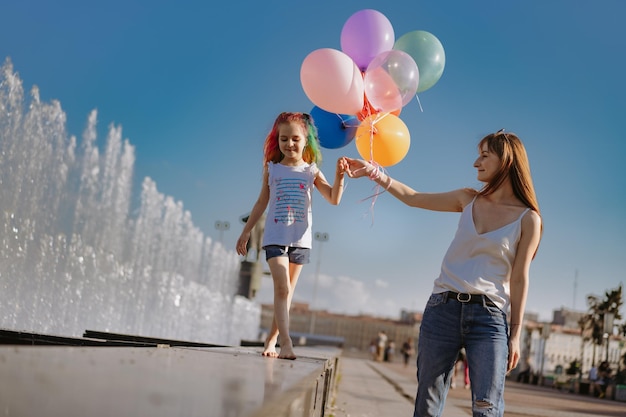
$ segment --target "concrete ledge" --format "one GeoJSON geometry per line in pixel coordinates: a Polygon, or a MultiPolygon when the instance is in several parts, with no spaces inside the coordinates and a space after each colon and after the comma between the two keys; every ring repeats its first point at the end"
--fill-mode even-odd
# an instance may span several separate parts
{"type": "Polygon", "coordinates": [[[163,345],[155,348],[133,347],[4,346],[0,346],[0,415],[21,416],[127,416],[155,416],[284,417],[324,417],[335,382],[335,373],[340,350],[320,348],[297,348],[298,360],[292,361],[261,357],[259,348],[233,347],[204,348],[198,347],[171,347],[163,345]]]}

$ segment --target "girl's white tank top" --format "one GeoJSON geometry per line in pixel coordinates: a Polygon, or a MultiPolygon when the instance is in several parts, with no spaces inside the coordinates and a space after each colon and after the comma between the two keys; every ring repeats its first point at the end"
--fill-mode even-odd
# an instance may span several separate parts
{"type": "Polygon", "coordinates": [[[315,177],[318,171],[316,163],[302,165],[294,167],[270,162],[268,166],[270,196],[268,212],[266,219],[263,242],[263,246],[274,245],[308,248],[312,248],[312,193],[315,177]]]}

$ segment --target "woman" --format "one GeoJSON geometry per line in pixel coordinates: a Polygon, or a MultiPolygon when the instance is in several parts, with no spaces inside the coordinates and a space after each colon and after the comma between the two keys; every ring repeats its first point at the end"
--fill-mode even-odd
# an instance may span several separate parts
{"type": "Polygon", "coordinates": [[[503,392],[506,374],[517,366],[520,356],[520,338],[529,280],[529,267],[538,247],[542,231],[542,223],[531,177],[528,159],[523,144],[515,134],[501,131],[483,137],[478,146],[479,155],[474,163],[478,180],[485,184],[480,190],[464,188],[442,193],[421,193],[390,177],[380,168],[369,162],[347,158],[349,176],[353,178],[367,176],[402,202],[412,207],[440,211],[461,212],[458,229],[443,260],[440,275],[435,279],[433,290],[424,311],[418,345],[417,368],[418,387],[416,396],[414,417],[441,416],[452,378],[454,366],[460,350],[465,347],[468,362],[473,402],[472,407],[474,416],[502,416],[504,412],[503,392]]]}

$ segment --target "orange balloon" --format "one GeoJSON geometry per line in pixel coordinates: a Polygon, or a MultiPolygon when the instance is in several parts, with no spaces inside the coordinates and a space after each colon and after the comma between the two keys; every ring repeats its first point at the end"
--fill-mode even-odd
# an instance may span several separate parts
{"type": "Polygon", "coordinates": [[[364,119],[356,130],[355,141],[359,153],[363,159],[370,161],[372,160],[382,166],[386,167],[394,165],[401,161],[407,155],[410,145],[410,135],[407,127],[403,121],[397,116],[391,113],[378,113],[370,116],[364,119]]]}

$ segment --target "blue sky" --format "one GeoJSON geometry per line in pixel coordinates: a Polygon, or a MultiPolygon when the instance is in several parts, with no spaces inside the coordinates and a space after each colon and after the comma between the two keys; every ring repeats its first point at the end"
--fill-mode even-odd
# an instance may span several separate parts
{"type": "MultiPolygon", "coordinates": [[[[80,138],[90,110],[97,109],[101,142],[110,124],[122,125],[123,135],[136,147],[135,182],[151,176],[161,192],[182,202],[204,234],[220,240],[215,221],[229,221],[232,229],[223,233],[223,244],[232,248],[241,230],[240,216],[249,212],[259,192],[263,139],[280,111],[310,111],[313,107],[300,83],[300,67],[306,55],[319,48],[340,49],[341,28],[352,14],[363,9],[377,9],[391,21],[396,38],[410,31],[425,30],[437,36],[446,52],[446,68],[439,82],[419,95],[422,111],[416,99],[404,107],[400,116],[412,135],[409,153],[400,163],[388,168],[389,173],[420,191],[443,191],[466,186],[479,187],[472,165],[480,137],[501,128],[517,133],[526,145],[544,221],[544,237],[533,265],[527,310],[548,319],[553,309],[563,307],[585,309],[586,294],[600,294],[624,282],[626,274],[626,176],[623,172],[626,148],[623,126],[625,103],[626,30],[623,25],[626,5],[622,0],[432,1],[377,2],[371,1],[312,2],[230,2],[134,0],[74,1],[25,0],[3,4],[0,16],[0,59],[10,58],[27,91],[36,84],[44,101],[59,100],[67,115],[68,132],[80,138]]],[[[367,180],[349,180],[340,207],[329,206],[317,192],[314,198],[314,230],[330,234],[329,242],[315,244],[310,265],[305,268],[293,300],[311,302],[318,260],[320,273],[316,307],[339,312],[397,316],[400,309],[422,310],[458,221],[458,214],[428,212],[409,208],[386,195],[378,196],[372,218],[366,198],[373,190],[367,180]]],[[[335,160],[341,155],[359,157],[353,142],[342,149],[324,150],[323,172],[332,178],[335,160]]],[[[271,301],[271,279],[265,277],[259,301],[271,301]]]]}

